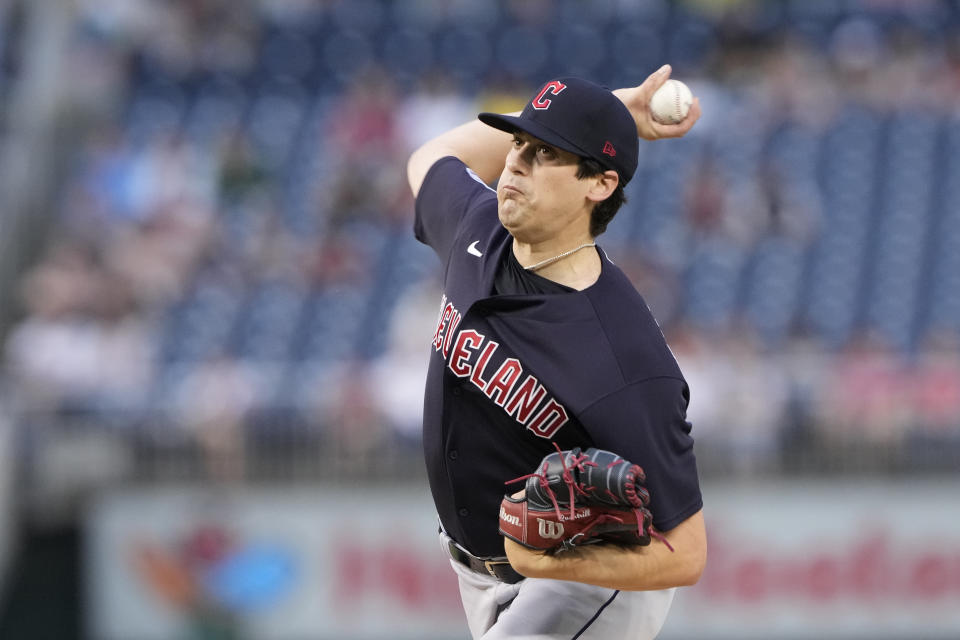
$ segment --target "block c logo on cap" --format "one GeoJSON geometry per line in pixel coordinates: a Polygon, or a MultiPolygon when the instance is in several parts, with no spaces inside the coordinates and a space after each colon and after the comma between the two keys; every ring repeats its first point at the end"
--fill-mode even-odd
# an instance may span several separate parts
{"type": "Polygon", "coordinates": [[[552,100],[546,98],[547,93],[555,96],[559,95],[566,87],[566,85],[556,80],[548,83],[543,87],[537,96],[533,99],[531,103],[535,110],[546,110],[551,105],[552,100]]]}

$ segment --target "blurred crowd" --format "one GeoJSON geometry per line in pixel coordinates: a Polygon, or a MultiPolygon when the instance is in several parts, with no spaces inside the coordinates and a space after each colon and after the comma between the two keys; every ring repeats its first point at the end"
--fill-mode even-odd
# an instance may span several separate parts
{"type": "Polygon", "coordinates": [[[960,267],[956,262],[960,223],[960,10],[955,2],[675,2],[640,0],[593,3],[542,0],[377,2],[373,0],[80,0],[69,47],[68,94],[61,116],[73,133],[63,147],[70,169],[57,194],[56,221],[18,287],[19,319],[4,340],[5,395],[27,443],[64,427],[107,431],[140,450],[196,451],[202,473],[241,478],[256,455],[313,465],[327,456],[373,464],[397,451],[416,452],[426,347],[440,295],[438,261],[412,238],[412,201],[404,177],[405,156],[420,142],[485,110],[518,109],[534,86],[553,74],[574,72],[614,86],[640,82],[664,61],[700,95],[705,117],[685,140],[644,144],[638,176],[627,191],[628,203],[600,242],[633,279],[658,318],[693,390],[690,411],[706,471],[729,472],[951,468],[960,450],[960,267]]]}

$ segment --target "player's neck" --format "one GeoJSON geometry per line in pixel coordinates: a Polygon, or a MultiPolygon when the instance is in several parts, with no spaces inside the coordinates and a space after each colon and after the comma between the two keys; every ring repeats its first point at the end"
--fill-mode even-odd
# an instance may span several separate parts
{"type": "Polygon", "coordinates": [[[561,246],[555,243],[537,245],[524,243],[514,239],[513,244],[513,252],[520,265],[543,277],[573,289],[582,290],[594,284],[601,274],[601,264],[598,252],[593,246],[593,238],[585,237],[566,242],[561,246]]]}

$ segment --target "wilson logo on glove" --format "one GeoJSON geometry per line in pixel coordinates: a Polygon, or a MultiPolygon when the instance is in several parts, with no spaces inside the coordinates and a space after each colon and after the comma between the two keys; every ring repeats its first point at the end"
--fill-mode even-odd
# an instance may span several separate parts
{"type": "Polygon", "coordinates": [[[538,524],[538,531],[540,536],[547,539],[557,539],[561,538],[564,532],[564,526],[560,523],[549,520],[545,520],[541,518],[537,518],[538,524]]]}
{"type": "Polygon", "coordinates": [[[500,519],[504,521],[510,525],[517,526],[521,526],[520,518],[517,516],[508,514],[505,510],[503,506],[501,506],[500,513],[500,519]]]}

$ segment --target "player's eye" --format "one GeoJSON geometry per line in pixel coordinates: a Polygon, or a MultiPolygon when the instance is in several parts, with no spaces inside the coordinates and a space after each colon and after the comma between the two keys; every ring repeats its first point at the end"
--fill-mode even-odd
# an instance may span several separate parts
{"type": "Polygon", "coordinates": [[[545,145],[539,145],[537,149],[537,153],[544,156],[551,157],[555,155],[554,149],[552,147],[545,145]]]}

